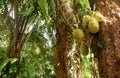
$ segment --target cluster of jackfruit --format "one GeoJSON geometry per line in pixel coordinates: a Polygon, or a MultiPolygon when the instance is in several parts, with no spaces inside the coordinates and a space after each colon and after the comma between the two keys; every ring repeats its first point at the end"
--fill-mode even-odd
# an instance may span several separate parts
{"type": "Polygon", "coordinates": [[[80,42],[80,49],[79,47],[80,54],[84,55],[84,56],[88,55],[89,51],[89,49],[87,45],[85,44],[83,40],[84,40],[85,35],[83,30],[84,30],[88,29],[90,33],[97,33],[99,30],[99,22],[103,21],[103,15],[101,13],[97,12],[94,12],[90,15],[84,15],[82,19],[82,27],[83,29],[78,28],[80,29],[75,29],[72,33],[73,36],[75,40],[80,42]]]}
{"type": "Polygon", "coordinates": [[[99,12],[92,12],[92,14],[90,15],[84,15],[82,19],[82,26],[85,31],[87,28],[88,28],[91,33],[97,33],[99,30],[99,22],[103,21],[103,15],[99,12]]]}
{"type": "Polygon", "coordinates": [[[84,31],[81,29],[75,29],[72,33],[73,36],[75,40],[81,42],[79,50],[80,52],[80,54],[84,55],[84,56],[88,54],[88,49],[87,45],[85,45],[83,41],[85,36],[84,31]]]}
{"type": "Polygon", "coordinates": [[[79,51],[80,49],[80,54],[85,55],[89,54],[87,53],[88,51],[87,52],[87,47],[88,46],[84,45],[83,41],[85,36],[84,31],[81,29],[75,29],[72,33],[73,36],[75,40],[81,42],[80,48],[79,51]]]}

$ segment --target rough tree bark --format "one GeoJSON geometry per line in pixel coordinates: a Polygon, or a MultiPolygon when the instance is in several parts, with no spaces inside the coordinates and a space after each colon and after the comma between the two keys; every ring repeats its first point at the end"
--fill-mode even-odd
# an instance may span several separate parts
{"type": "Polygon", "coordinates": [[[104,22],[101,22],[100,25],[99,39],[103,41],[104,45],[103,49],[99,52],[98,57],[98,63],[99,71],[101,78],[120,78],[120,8],[120,4],[119,0],[97,0],[96,3],[97,11],[101,12],[104,16],[105,18],[104,22]]]}
{"type": "Polygon", "coordinates": [[[57,14],[56,18],[57,22],[56,20],[56,45],[54,49],[54,58],[55,62],[56,74],[56,78],[68,78],[68,56],[67,58],[68,50],[68,37],[67,39],[68,35],[67,33],[68,33],[66,29],[66,25],[62,22],[59,21],[62,19],[62,18],[60,10],[57,4],[57,0],[56,2],[56,16],[57,14]]]}
{"type": "Polygon", "coordinates": [[[73,41],[72,40],[71,34],[70,31],[71,33],[74,29],[73,25],[72,25],[73,23],[71,21],[72,16],[74,16],[73,12],[71,11],[71,7],[69,5],[69,1],[67,0],[65,1],[64,3],[64,0],[63,1],[57,0],[55,0],[56,6],[56,45],[54,49],[54,56],[56,71],[56,78],[69,78],[69,76],[68,69],[69,71],[68,62],[68,53],[71,47],[73,41]],[[66,1],[67,1],[67,3],[68,5],[65,4],[66,1]],[[70,11],[66,11],[69,9],[70,9],[70,11]],[[65,8],[67,7],[68,9],[65,8]],[[67,10],[62,10],[65,9],[67,10]],[[68,15],[72,15],[70,16],[68,15]]]}
{"type": "Polygon", "coordinates": [[[67,39],[68,41],[67,37],[67,33],[65,27],[65,25],[57,25],[57,33],[56,34],[57,44],[54,50],[54,56],[55,62],[56,66],[55,64],[56,68],[56,78],[68,78],[68,56],[67,58],[68,54],[68,46],[67,48],[68,44],[68,43],[67,39]]]}

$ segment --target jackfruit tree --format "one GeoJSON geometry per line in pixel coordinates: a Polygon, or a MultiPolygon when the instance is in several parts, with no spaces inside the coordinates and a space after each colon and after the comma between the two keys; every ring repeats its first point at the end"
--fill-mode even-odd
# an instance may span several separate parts
{"type": "Polygon", "coordinates": [[[120,52],[119,43],[120,39],[119,37],[120,31],[119,33],[120,25],[120,5],[119,0],[108,0],[110,1],[104,0],[96,0],[95,2],[96,6],[96,10],[102,13],[104,17],[104,22],[101,22],[100,24],[99,39],[100,40],[104,43],[104,44],[103,48],[99,51],[98,56],[98,63],[99,71],[101,78],[118,78],[120,77],[119,73],[120,73],[119,61],[120,57],[120,52]]]}
{"type": "Polygon", "coordinates": [[[120,68],[119,64],[120,56],[120,46],[119,48],[120,40],[119,36],[120,32],[120,4],[119,0],[0,0],[0,78],[120,78],[120,68]]]}
{"type": "MultiPolygon", "coordinates": [[[[98,65],[98,70],[101,78],[119,78],[120,75],[119,74],[120,69],[119,68],[119,59],[120,55],[119,45],[119,31],[120,7],[119,8],[120,5],[118,0],[89,0],[89,3],[88,0],[59,0],[61,1],[55,0],[56,4],[57,11],[57,22],[62,18],[65,21],[63,22],[62,20],[61,26],[59,22],[58,22],[57,23],[58,28],[58,33],[59,33],[61,29],[62,34],[57,36],[56,35],[59,44],[57,45],[62,49],[61,51],[57,50],[55,50],[57,57],[56,56],[58,62],[57,65],[59,69],[57,71],[57,78],[62,78],[58,75],[62,75],[63,77],[64,78],[68,78],[67,71],[64,71],[62,66],[65,66],[67,70],[68,60],[67,62],[68,58],[67,54],[69,54],[71,50],[70,49],[74,47],[69,48],[68,46],[72,44],[72,45],[76,44],[76,51],[74,51],[72,50],[75,55],[75,57],[80,58],[79,62],[77,59],[77,64],[80,66],[73,72],[77,72],[77,74],[73,76],[75,77],[73,78],[81,78],[80,74],[81,75],[85,73],[83,73],[79,70],[82,70],[81,66],[79,63],[81,63],[81,58],[82,60],[85,56],[84,55],[82,52],[80,52],[80,55],[83,55],[82,57],[78,55],[78,53],[77,52],[82,51],[87,51],[92,54],[94,55],[93,63],[94,62],[96,62],[95,66],[96,65],[98,65]],[[67,37],[69,36],[66,34],[71,32],[73,32],[72,40],[71,42],[67,41],[68,40],[67,37]],[[75,16],[76,18],[76,22],[72,22],[71,20],[71,16],[75,16]],[[81,49],[80,45],[81,46],[86,48],[86,50],[81,49]],[[83,38],[83,33],[85,34],[84,39],[83,38]],[[63,42],[63,44],[60,45],[59,45],[61,41],[61,43],[63,42]],[[66,75],[63,75],[64,72],[66,72],[66,75]],[[67,9],[66,11],[66,7],[67,5],[67,9]],[[64,59],[64,63],[63,65],[63,61],[64,59]],[[65,42],[64,41],[64,40],[67,40],[65,42]],[[78,49],[79,47],[80,49],[80,50],[78,49]],[[96,59],[97,61],[97,62],[95,61],[96,59]],[[79,75],[76,75],[78,74],[79,72],[79,75]],[[90,8],[89,6],[90,3],[90,8]],[[71,7],[70,5],[71,3],[71,7]],[[63,29],[62,27],[63,25],[63,29]],[[81,30],[82,28],[82,32],[81,30]],[[75,39],[75,43],[74,41],[75,39]],[[65,43],[66,42],[66,44],[64,44],[65,43]]],[[[97,72],[94,72],[95,67],[93,65],[93,72],[95,76],[93,77],[100,77],[98,76],[97,76],[97,72]]],[[[88,75],[86,76],[81,76],[84,78],[90,78],[88,75]]]]}

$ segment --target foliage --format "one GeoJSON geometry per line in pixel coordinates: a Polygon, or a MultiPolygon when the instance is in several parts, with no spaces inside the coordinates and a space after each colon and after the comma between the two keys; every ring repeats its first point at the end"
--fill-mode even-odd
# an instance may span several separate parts
{"type": "MultiPolygon", "coordinates": [[[[13,63],[14,60],[9,58],[7,55],[8,55],[10,45],[12,44],[10,42],[11,32],[12,34],[11,30],[8,29],[9,25],[8,27],[9,22],[7,21],[5,22],[7,28],[4,27],[4,23],[5,19],[0,19],[0,40],[0,63],[1,61],[0,68],[0,76],[4,77],[5,78],[12,77],[12,73],[13,75],[15,71],[16,73],[18,68],[19,72],[17,75],[17,78],[32,78],[36,77],[45,78],[54,78],[55,76],[54,70],[53,63],[52,55],[53,53],[52,49],[54,44],[55,44],[54,39],[54,34],[51,33],[55,33],[54,28],[54,20],[49,18],[48,15],[48,11],[50,11],[51,9],[48,8],[48,5],[54,7],[50,4],[48,4],[46,0],[42,1],[42,0],[37,1],[33,0],[23,0],[19,2],[17,7],[14,8],[20,9],[15,11],[17,11],[17,15],[21,14],[27,17],[29,17],[27,24],[28,27],[25,30],[25,34],[26,32],[27,36],[25,36],[26,42],[23,47],[21,53],[21,57],[19,62],[19,66],[17,66],[14,64],[13,63]],[[8,63],[10,64],[10,69],[8,74],[5,74],[4,72],[8,63]],[[13,61],[12,62],[12,63],[9,62],[13,61]],[[30,27],[31,29],[29,29],[30,27]],[[32,25],[32,28],[31,27],[32,25]]],[[[1,14],[5,14],[5,6],[6,6],[12,9],[13,8],[7,6],[12,6],[14,2],[13,0],[9,0],[5,1],[6,4],[8,4],[8,5],[4,5],[4,2],[3,0],[1,0],[0,6],[1,14]]],[[[17,21],[17,18],[19,18],[19,16],[15,16],[15,17],[9,14],[8,16],[12,17],[12,20],[17,21]]],[[[8,13],[12,13],[12,10],[11,11],[8,13]]],[[[15,25],[11,26],[14,28],[15,25]]],[[[55,8],[54,10],[52,9],[52,11],[55,11],[55,8]]],[[[5,17],[3,18],[6,18],[6,14],[5,17]]],[[[11,22],[11,19],[10,20],[11,22]]],[[[17,25],[17,22],[16,23],[17,25]]]]}
{"type": "MultiPolygon", "coordinates": [[[[12,78],[14,73],[18,71],[19,71],[17,74],[17,78],[55,78],[55,73],[53,57],[53,49],[55,45],[55,37],[56,29],[55,31],[56,16],[56,12],[54,0],[18,0],[19,2],[17,3],[16,1],[12,0],[1,0],[0,3],[0,48],[0,77],[2,76],[5,78],[12,78]],[[14,33],[15,35],[16,28],[19,22],[18,20],[18,18],[19,20],[21,15],[25,17],[27,17],[26,28],[25,26],[23,38],[25,39],[25,42],[21,50],[21,55],[20,59],[16,58],[9,58],[9,55],[8,57],[10,47],[12,47],[11,38],[11,34],[14,33]],[[10,65],[10,69],[7,74],[5,73],[8,64],[10,65]],[[17,61],[19,61],[19,65],[17,65],[13,64],[17,61]]],[[[91,67],[92,67],[91,55],[89,52],[89,55],[84,57],[85,56],[81,56],[77,50],[74,54],[69,57],[70,67],[70,76],[73,77],[74,73],[73,75],[74,69],[78,70],[77,69],[82,71],[82,77],[85,78],[89,78],[94,76],[94,74],[90,73],[93,71],[91,67]],[[77,60],[77,64],[76,62],[77,60]]],[[[88,12],[90,8],[88,0],[79,0],[78,5],[79,12],[80,14],[80,18],[88,12]]],[[[102,43],[100,42],[98,42],[98,46],[101,47],[102,47],[102,43]]]]}

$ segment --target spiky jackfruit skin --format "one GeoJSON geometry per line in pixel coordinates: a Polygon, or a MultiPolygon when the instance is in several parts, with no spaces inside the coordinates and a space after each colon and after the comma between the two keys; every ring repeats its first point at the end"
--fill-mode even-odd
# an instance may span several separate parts
{"type": "Polygon", "coordinates": [[[85,37],[83,30],[81,29],[75,29],[72,33],[72,34],[75,39],[75,40],[80,41],[80,42],[84,40],[84,35],[85,37]]]}
{"type": "Polygon", "coordinates": [[[99,24],[96,18],[92,17],[89,22],[88,27],[89,31],[92,33],[97,33],[99,30],[99,24]]]}
{"type": "Polygon", "coordinates": [[[93,12],[93,15],[92,16],[97,19],[98,22],[100,22],[104,20],[104,19],[103,15],[99,12],[93,12]]]}
{"type": "Polygon", "coordinates": [[[81,42],[79,50],[81,55],[82,54],[84,56],[88,55],[89,51],[88,46],[87,48],[87,44],[86,46],[83,42],[81,42]]]}
{"type": "Polygon", "coordinates": [[[82,25],[83,29],[86,29],[88,25],[89,21],[91,18],[92,17],[88,15],[84,15],[82,19],[82,25]]]}

